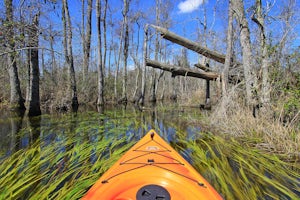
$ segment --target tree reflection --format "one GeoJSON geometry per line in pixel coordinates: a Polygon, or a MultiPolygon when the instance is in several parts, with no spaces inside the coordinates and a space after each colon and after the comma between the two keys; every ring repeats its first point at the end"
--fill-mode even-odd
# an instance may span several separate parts
{"type": "MultiPolygon", "coordinates": [[[[22,127],[22,124],[25,112],[24,110],[18,110],[14,111],[10,111],[10,125],[11,127],[10,136],[7,137],[10,138],[10,152],[13,153],[19,150],[21,146],[20,143],[21,143],[20,139],[20,135],[18,134],[22,127]]],[[[3,139],[2,141],[4,141],[3,139]]]]}

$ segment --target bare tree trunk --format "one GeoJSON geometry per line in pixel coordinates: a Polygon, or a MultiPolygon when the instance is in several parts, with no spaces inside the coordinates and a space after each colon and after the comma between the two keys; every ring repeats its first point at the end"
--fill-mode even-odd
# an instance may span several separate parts
{"type": "Polygon", "coordinates": [[[102,66],[103,64],[103,75],[105,78],[106,70],[106,62],[107,46],[107,19],[106,21],[107,15],[107,10],[108,4],[107,0],[105,0],[104,10],[103,17],[103,45],[104,49],[103,56],[102,62],[103,60],[102,66]]]}
{"type": "Polygon", "coordinates": [[[27,106],[29,105],[31,89],[30,84],[31,84],[30,77],[30,73],[31,69],[30,71],[31,59],[31,50],[30,48],[26,50],[26,63],[27,69],[26,73],[27,71],[26,82],[26,90],[25,105],[27,106]]]}
{"type": "Polygon", "coordinates": [[[122,96],[121,100],[123,103],[127,103],[127,60],[128,56],[129,40],[129,27],[128,20],[129,4],[129,0],[123,0],[124,6],[122,14],[123,14],[123,22],[125,30],[124,41],[123,58],[123,65],[124,63],[123,72],[123,84],[122,96]]]}
{"type": "Polygon", "coordinates": [[[16,52],[14,52],[15,46],[14,38],[13,17],[13,9],[12,0],[5,0],[6,17],[6,21],[8,25],[7,28],[7,40],[8,40],[6,48],[7,52],[13,52],[8,54],[8,60],[7,60],[9,76],[10,80],[10,106],[12,109],[21,110],[25,110],[24,100],[21,93],[20,82],[19,78],[18,77],[18,72],[16,60],[16,52]]]}
{"type": "Polygon", "coordinates": [[[139,103],[143,106],[145,102],[146,83],[146,73],[147,59],[147,55],[148,55],[147,51],[148,35],[148,25],[146,25],[144,29],[144,34],[143,51],[143,67],[142,80],[141,97],[141,98],[139,103]]]}
{"type": "MultiPolygon", "coordinates": [[[[207,48],[207,42],[206,42],[208,38],[207,31],[207,21],[206,8],[203,4],[203,20],[202,22],[199,18],[199,22],[203,27],[203,33],[202,38],[203,38],[201,42],[203,42],[205,48],[207,48]]],[[[202,56],[202,59],[199,59],[199,63],[203,65],[207,65],[205,64],[209,61],[208,60],[205,56],[202,56]]],[[[199,36],[200,38],[200,33],[199,36]]]]}
{"type": "Polygon", "coordinates": [[[29,33],[29,47],[33,47],[30,51],[30,65],[28,66],[30,69],[30,75],[29,104],[29,108],[28,115],[31,116],[37,116],[41,114],[40,105],[39,81],[39,75],[40,77],[39,68],[39,56],[38,52],[39,38],[39,28],[38,30],[39,22],[39,12],[38,14],[34,16],[33,23],[29,33]]]}
{"type": "Polygon", "coordinates": [[[69,97],[71,101],[71,103],[72,111],[76,111],[78,108],[78,100],[77,95],[76,80],[74,66],[73,56],[72,49],[72,32],[71,21],[68,7],[68,3],[67,0],[62,0],[63,5],[62,10],[62,19],[64,27],[64,49],[66,62],[68,67],[69,83],[68,89],[69,93],[69,97]]]}
{"type": "Polygon", "coordinates": [[[253,59],[251,48],[250,37],[250,35],[248,23],[245,15],[244,6],[243,0],[235,0],[237,1],[232,1],[232,4],[238,20],[240,25],[240,42],[242,47],[244,75],[245,76],[246,94],[246,99],[247,105],[253,107],[256,105],[257,89],[257,79],[253,65],[252,61],[253,59]]]}
{"type": "MultiPolygon", "coordinates": [[[[165,96],[166,80],[166,77],[164,73],[163,75],[162,88],[162,92],[160,98],[162,101],[164,100],[165,96]]],[[[164,41],[164,46],[163,44],[164,48],[163,46],[164,53],[164,57],[163,59],[164,63],[167,63],[168,65],[167,60],[167,48],[166,41],[164,41]]]]}
{"type": "MultiPolygon", "coordinates": [[[[158,84],[157,79],[157,73],[155,69],[153,67],[152,71],[151,82],[151,89],[152,91],[150,97],[150,102],[156,102],[157,98],[156,97],[156,89],[157,85],[155,84],[158,84]]],[[[158,30],[154,30],[156,31],[155,44],[155,50],[154,54],[155,54],[154,58],[156,61],[160,61],[159,60],[158,56],[160,47],[159,39],[159,35],[158,30]]],[[[160,26],[160,0],[156,0],[156,11],[155,9],[156,17],[156,25],[159,26],[160,26]]]]}
{"type": "Polygon", "coordinates": [[[100,15],[101,9],[101,4],[100,0],[96,0],[96,13],[97,23],[97,27],[98,49],[98,58],[97,62],[98,76],[98,95],[97,104],[100,105],[104,105],[104,78],[102,56],[102,48],[101,29],[101,13],[100,15]]]}
{"type": "MultiPolygon", "coordinates": [[[[133,95],[133,103],[138,104],[138,101],[141,95],[141,93],[139,91],[139,85],[141,72],[141,68],[140,63],[138,58],[139,50],[140,30],[140,25],[138,21],[139,20],[137,17],[136,22],[137,26],[138,26],[136,42],[137,41],[135,52],[135,53],[132,57],[137,70],[137,73],[135,83],[135,89],[133,95]]],[[[133,38],[132,36],[132,44],[133,42],[134,36],[133,38]]]]}
{"type": "Polygon", "coordinates": [[[259,26],[260,32],[260,38],[261,58],[262,79],[262,82],[261,101],[264,105],[270,103],[270,92],[269,73],[269,63],[268,61],[269,57],[266,42],[265,30],[264,23],[264,18],[262,14],[262,1],[260,0],[256,0],[256,16],[254,15],[252,16],[252,20],[259,26]]]}
{"type": "MultiPolygon", "coordinates": [[[[119,67],[120,63],[121,55],[123,40],[123,36],[124,24],[122,24],[120,36],[120,42],[118,51],[118,55],[116,60],[115,62],[116,68],[115,72],[114,87],[114,95],[116,101],[118,99],[118,95],[117,86],[119,75],[119,67]]],[[[116,53],[115,54],[116,56],[116,53]]]]}
{"type": "Polygon", "coordinates": [[[85,1],[83,0],[82,1],[82,9],[83,7],[82,14],[82,33],[83,51],[84,54],[83,59],[83,79],[84,81],[87,79],[89,66],[90,53],[91,39],[92,13],[92,8],[93,0],[88,0],[87,3],[88,4],[87,11],[87,21],[86,26],[85,28],[84,21],[84,5],[85,1]],[[86,28],[86,33],[85,31],[86,28]]]}
{"type": "Polygon", "coordinates": [[[42,68],[42,72],[41,72],[44,76],[46,72],[47,72],[45,62],[45,53],[44,49],[41,49],[42,56],[41,57],[41,63],[42,67],[40,68],[42,68]]]}
{"type": "Polygon", "coordinates": [[[54,34],[52,34],[52,28],[50,28],[50,34],[49,38],[50,42],[51,55],[51,59],[52,63],[51,62],[52,67],[51,70],[51,74],[54,80],[55,80],[54,78],[57,72],[57,66],[55,58],[54,47],[54,34]]]}
{"type": "Polygon", "coordinates": [[[224,67],[222,74],[222,91],[223,95],[226,95],[227,93],[228,88],[228,84],[229,68],[232,63],[233,53],[233,15],[232,0],[229,0],[228,20],[227,39],[227,45],[225,62],[224,67]]]}
{"type": "Polygon", "coordinates": [[[113,45],[112,43],[109,48],[108,61],[108,77],[112,76],[111,75],[111,61],[112,47],[111,45],[113,45]]]}

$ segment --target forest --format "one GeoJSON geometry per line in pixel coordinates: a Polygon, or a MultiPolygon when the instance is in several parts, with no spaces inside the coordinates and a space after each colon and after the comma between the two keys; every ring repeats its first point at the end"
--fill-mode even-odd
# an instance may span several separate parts
{"type": "Polygon", "coordinates": [[[154,129],[208,181],[224,199],[299,199],[300,143],[300,5],[298,0],[226,0],[6,0],[2,0],[0,6],[0,199],[80,199],[99,178],[119,158],[150,129],[154,129]]]}
{"type": "Polygon", "coordinates": [[[44,111],[76,110],[79,105],[100,105],[133,103],[142,106],[150,102],[174,100],[184,105],[198,105],[202,103],[212,105],[215,112],[221,116],[240,110],[245,110],[255,117],[262,115],[270,120],[278,120],[283,124],[289,124],[299,128],[300,69],[299,24],[299,5],[296,0],[291,0],[282,2],[258,0],[247,2],[241,0],[231,1],[203,1],[190,21],[197,21],[196,26],[189,27],[188,22],[180,24],[174,15],[181,15],[176,11],[177,1],[163,0],[150,1],[146,4],[139,0],[83,0],[63,1],[47,0],[42,1],[6,0],[1,3],[0,30],[1,87],[0,99],[1,107],[27,111],[29,116],[38,116],[44,111]],[[197,46],[193,49],[187,44],[168,38],[172,34],[197,46]],[[188,70],[205,75],[200,77],[189,77],[188,70]],[[172,68],[162,70],[161,65],[167,65],[172,68]],[[214,76],[207,79],[207,74],[214,76]],[[175,68],[181,72],[174,72],[175,68]]]}

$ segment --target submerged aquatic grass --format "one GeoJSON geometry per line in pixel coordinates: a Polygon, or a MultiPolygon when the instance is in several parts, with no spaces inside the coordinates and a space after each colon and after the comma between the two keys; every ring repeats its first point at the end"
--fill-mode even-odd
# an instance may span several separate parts
{"type": "Polygon", "coordinates": [[[287,163],[279,160],[277,156],[265,154],[264,152],[248,147],[233,139],[225,139],[205,133],[201,133],[197,139],[188,141],[182,136],[178,139],[180,146],[176,147],[182,150],[187,149],[191,152],[190,157],[196,169],[213,184],[217,191],[219,191],[225,199],[242,199],[246,200],[261,199],[300,199],[300,194],[299,190],[300,182],[299,175],[300,169],[298,163],[287,163]],[[181,149],[183,145],[185,149],[181,149]]]}
{"type": "MultiPolygon", "coordinates": [[[[70,120],[70,116],[51,122],[57,125],[54,127],[42,126],[39,139],[34,142],[27,147],[14,153],[2,162],[0,168],[0,199],[79,199],[100,176],[104,172],[133,144],[127,137],[124,137],[124,126],[109,128],[115,126],[102,116],[94,113],[81,119],[81,116],[75,120],[70,120]]],[[[31,133],[32,129],[22,129],[22,138],[31,133]]]]}
{"type": "Polygon", "coordinates": [[[151,128],[155,128],[166,140],[191,162],[194,167],[227,199],[300,199],[297,190],[299,186],[299,165],[283,162],[275,156],[266,154],[254,148],[233,139],[225,139],[214,135],[200,132],[199,126],[192,127],[192,123],[179,121],[182,119],[191,119],[183,112],[177,117],[174,113],[162,116],[163,120],[153,119],[152,115],[144,115],[140,113],[106,113],[105,115],[93,112],[89,112],[82,114],[61,116],[54,118],[50,116],[43,116],[37,127],[28,127],[23,129],[18,136],[24,140],[38,134],[37,140],[16,151],[0,162],[0,199],[80,199],[86,192],[110,166],[140,138],[151,128]],[[172,120],[167,120],[168,115],[172,120]]]}
{"type": "Polygon", "coordinates": [[[77,199],[86,192],[86,191],[115,160],[125,151],[131,146],[131,143],[127,143],[125,138],[116,140],[114,137],[100,139],[92,145],[87,142],[80,142],[70,139],[66,140],[64,144],[60,143],[53,144],[43,148],[41,146],[41,141],[37,141],[29,148],[25,150],[21,150],[13,155],[2,163],[0,169],[1,172],[0,177],[1,199],[51,199],[55,198],[64,199],[77,199]],[[112,150],[114,145],[123,143],[116,153],[112,150]],[[62,150],[62,145],[67,145],[66,150],[62,150]]]}

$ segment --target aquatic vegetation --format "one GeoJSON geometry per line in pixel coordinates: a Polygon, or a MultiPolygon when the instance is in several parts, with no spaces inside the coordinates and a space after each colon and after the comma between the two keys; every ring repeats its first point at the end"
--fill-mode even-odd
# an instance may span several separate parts
{"type": "Polygon", "coordinates": [[[129,112],[119,111],[117,112],[107,112],[103,114],[93,112],[79,113],[75,115],[45,116],[28,126],[23,128],[17,135],[24,144],[9,155],[0,161],[0,199],[79,199],[110,166],[127,150],[146,133],[149,128],[154,128],[186,158],[190,161],[195,168],[227,199],[299,199],[299,164],[283,162],[274,155],[268,154],[257,149],[245,142],[231,138],[220,137],[201,131],[199,124],[191,123],[191,113],[181,112],[164,113],[154,112],[143,114],[143,112],[129,112]],[[35,140],[29,139],[36,135],[35,140]]]}
{"type": "Polygon", "coordinates": [[[226,199],[247,199],[251,200],[256,199],[299,199],[300,194],[298,190],[300,184],[299,175],[300,169],[298,163],[287,163],[280,160],[274,155],[265,154],[264,152],[252,149],[246,145],[242,146],[240,143],[233,139],[225,139],[201,132],[202,138],[191,141],[187,141],[183,138],[179,139],[181,145],[183,144],[185,149],[189,149],[191,153],[189,158],[192,160],[195,167],[201,174],[207,178],[226,199]]]}

